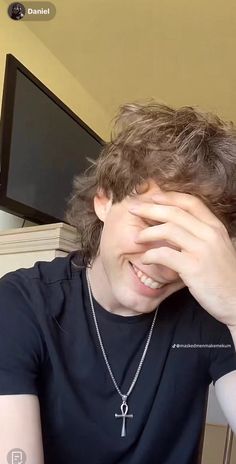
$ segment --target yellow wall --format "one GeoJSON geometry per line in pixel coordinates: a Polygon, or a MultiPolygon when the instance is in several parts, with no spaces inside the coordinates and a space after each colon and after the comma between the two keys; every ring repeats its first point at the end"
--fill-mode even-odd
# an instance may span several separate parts
{"type": "Polygon", "coordinates": [[[90,127],[101,137],[104,139],[108,138],[109,131],[108,128],[110,119],[98,102],[94,100],[82,86],[67,70],[63,65],[50,51],[26,26],[23,22],[17,21],[12,21],[7,14],[7,4],[2,0],[0,0],[0,103],[2,100],[2,94],[6,54],[11,53],[20,61],[40,80],[85,122],[90,127]]]}
{"type": "Polygon", "coordinates": [[[203,109],[216,112],[222,117],[236,122],[236,70],[235,61],[236,37],[236,0],[153,0],[69,0],[55,0],[57,12],[53,21],[28,21],[27,26],[63,63],[112,118],[119,105],[125,102],[152,97],[173,106],[198,105],[203,109]]]}

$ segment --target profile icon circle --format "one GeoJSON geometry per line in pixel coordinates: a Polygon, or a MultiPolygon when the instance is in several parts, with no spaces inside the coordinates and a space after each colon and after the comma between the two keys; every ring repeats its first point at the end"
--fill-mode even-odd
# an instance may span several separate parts
{"type": "Polygon", "coordinates": [[[22,449],[18,448],[13,448],[15,449],[10,450],[8,454],[7,455],[7,462],[10,464],[17,463],[21,464],[25,464],[26,462],[26,454],[22,449]]]}
{"type": "Polygon", "coordinates": [[[22,19],[25,15],[25,8],[23,4],[16,2],[18,3],[13,3],[9,5],[8,12],[9,17],[14,20],[18,20],[22,19]]]}

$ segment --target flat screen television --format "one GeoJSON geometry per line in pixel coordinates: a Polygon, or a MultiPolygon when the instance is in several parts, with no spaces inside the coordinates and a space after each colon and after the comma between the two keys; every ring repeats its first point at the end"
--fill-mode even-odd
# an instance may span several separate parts
{"type": "Polygon", "coordinates": [[[67,201],[72,189],[73,176],[83,173],[89,166],[86,156],[96,160],[105,142],[92,130],[20,62],[12,54],[7,54],[3,92],[0,135],[0,209],[24,218],[39,224],[45,224],[59,222],[65,222],[64,215],[67,201]]]}

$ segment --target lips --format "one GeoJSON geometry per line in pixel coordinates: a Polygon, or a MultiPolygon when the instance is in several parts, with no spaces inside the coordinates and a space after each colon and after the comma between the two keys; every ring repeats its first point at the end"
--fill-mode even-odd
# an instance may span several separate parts
{"type": "MultiPolygon", "coordinates": [[[[153,280],[161,284],[165,284],[165,282],[163,282],[159,280],[158,280],[146,273],[147,272],[143,270],[135,264],[134,264],[137,269],[139,270],[148,277],[149,277],[153,280]]],[[[133,263],[129,261],[129,262],[133,268],[133,263]]]]}

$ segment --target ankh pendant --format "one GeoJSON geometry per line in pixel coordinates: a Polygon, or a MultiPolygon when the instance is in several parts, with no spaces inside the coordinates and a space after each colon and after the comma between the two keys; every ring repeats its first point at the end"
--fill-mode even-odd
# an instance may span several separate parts
{"type": "Polygon", "coordinates": [[[126,424],[125,420],[128,418],[133,418],[133,414],[127,414],[128,412],[128,406],[126,402],[127,397],[125,394],[123,397],[122,395],[121,413],[122,414],[115,414],[115,417],[118,418],[122,418],[123,420],[122,426],[121,437],[125,437],[126,435],[126,424]]]}

